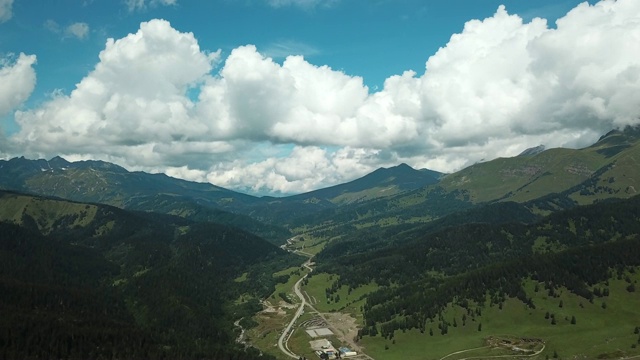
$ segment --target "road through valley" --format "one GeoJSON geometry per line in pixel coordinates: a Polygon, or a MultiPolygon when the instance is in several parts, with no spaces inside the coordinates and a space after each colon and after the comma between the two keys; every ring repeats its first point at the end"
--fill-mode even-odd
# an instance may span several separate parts
{"type": "MultiPolygon", "coordinates": [[[[278,340],[278,346],[281,351],[288,356],[295,359],[300,357],[288,349],[287,343],[289,338],[293,332],[295,324],[299,317],[304,313],[304,309],[307,304],[306,299],[300,290],[300,285],[303,280],[307,277],[308,273],[307,273],[296,282],[294,286],[294,291],[301,301],[300,305],[292,319],[282,333],[278,340]]],[[[302,265],[309,269],[309,272],[313,271],[311,264],[311,257],[302,265]]]]}

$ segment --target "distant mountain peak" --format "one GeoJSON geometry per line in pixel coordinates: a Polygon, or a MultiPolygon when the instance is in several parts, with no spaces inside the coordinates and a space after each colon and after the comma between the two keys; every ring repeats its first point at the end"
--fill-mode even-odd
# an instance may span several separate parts
{"type": "Polygon", "coordinates": [[[383,174],[401,174],[414,172],[419,171],[405,163],[401,163],[401,164],[395,166],[387,167],[389,168],[381,167],[366,175],[363,178],[369,177],[374,175],[375,173],[376,175],[383,174]]]}
{"type": "Polygon", "coordinates": [[[394,167],[390,167],[392,168],[399,169],[410,169],[415,170],[414,168],[405,163],[402,163],[394,167]]]}
{"type": "Polygon", "coordinates": [[[405,163],[403,163],[387,168],[381,167],[362,177],[348,182],[309,192],[292,196],[293,199],[301,200],[315,198],[320,199],[324,199],[335,204],[340,203],[346,203],[360,201],[373,198],[387,196],[403,191],[412,190],[425,186],[434,184],[438,182],[442,174],[431,170],[417,170],[405,163]]]}
{"type": "Polygon", "coordinates": [[[129,173],[126,169],[116,164],[99,160],[87,160],[83,161],[79,161],[70,163],[74,168],[85,169],[107,170],[109,171],[121,173],[129,173]]]}
{"type": "Polygon", "coordinates": [[[48,161],[49,166],[53,168],[59,168],[68,167],[71,163],[65,159],[59,156],[54,157],[48,161]]]}
{"type": "Polygon", "coordinates": [[[612,147],[629,146],[633,143],[637,142],[640,138],[640,125],[635,125],[633,126],[629,125],[622,129],[615,129],[608,132],[604,135],[600,137],[598,141],[590,147],[612,147]]]}
{"type": "Polygon", "coordinates": [[[517,156],[531,156],[536,155],[546,150],[546,147],[543,145],[538,145],[538,146],[526,149],[517,156]]]}
{"type": "Polygon", "coordinates": [[[598,142],[599,142],[607,138],[612,136],[613,135],[617,135],[621,133],[619,130],[616,130],[614,129],[601,136],[598,140],[598,142]]]}

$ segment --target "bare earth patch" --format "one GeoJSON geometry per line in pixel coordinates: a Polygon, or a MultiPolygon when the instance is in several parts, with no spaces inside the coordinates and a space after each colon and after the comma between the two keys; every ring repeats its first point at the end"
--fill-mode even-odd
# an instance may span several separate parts
{"type": "Polygon", "coordinates": [[[353,340],[356,338],[358,329],[356,321],[350,314],[340,313],[323,313],[322,316],[326,321],[337,337],[345,343],[348,344],[351,349],[358,352],[362,352],[362,348],[353,340]]]}

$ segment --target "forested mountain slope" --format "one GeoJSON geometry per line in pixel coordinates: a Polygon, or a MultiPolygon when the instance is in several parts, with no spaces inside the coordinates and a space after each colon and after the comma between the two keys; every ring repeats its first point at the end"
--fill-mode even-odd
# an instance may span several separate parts
{"type": "Polygon", "coordinates": [[[381,286],[379,290],[368,296],[364,310],[367,325],[364,334],[381,332],[387,334],[401,328],[424,328],[427,319],[432,319],[451,302],[485,304],[487,293],[498,303],[509,297],[518,298],[528,306],[535,307],[522,285],[524,281],[531,278],[552,288],[563,287],[588,301],[601,295],[592,286],[640,265],[640,196],[629,199],[578,207],[553,214],[533,224],[515,223],[507,224],[473,223],[425,233],[399,245],[389,245],[378,250],[350,253],[340,246],[328,247],[318,255],[319,270],[339,275],[337,283],[327,288],[339,288],[343,285],[353,288],[372,282],[381,286]]]}
{"type": "Polygon", "coordinates": [[[246,351],[234,343],[233,320],[260,310],[258,300],[273,291],[276,279],[271,276],[273,272],[299,262],[298,258],[251,234],[223,225],[193,222],[177,217],[147,213],[135,213],[108,206],[87,204],[4,192],[0,194],[0,288],[0,305],[3,315],[0,319],[1,354],[6,358],[52,357],[81,359],[88,358],[219,358],[259,359],[257,351],[246,351]],[[233,280],[241,275],[245,279],[241,284],[233,280]],[[250,300],[234,302],[241,295],[250,300]]]}

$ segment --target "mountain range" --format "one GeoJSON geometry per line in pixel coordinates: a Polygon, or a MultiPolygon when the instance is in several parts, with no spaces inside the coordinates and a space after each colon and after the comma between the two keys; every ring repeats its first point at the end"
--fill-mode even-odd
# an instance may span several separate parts
{"type": "MultiPolygon", "coordinates": [[[[621,131],[611,131],[590,147],[575,150],[559,148],[542,151],[540,147],[515,157],[498,159],[476,164],[452,174],[444,174],[425,169],[415,170],[405,164],[390,168],[382,168],[354,181],[297,195],[279,198],[251,196],[206,183],[195,183],[169,177],[165,175],[130,172],[119,166],[101,161],[69,162],[59,157],[48,160],[31,160],[20,158],[0,161],[0,188],[93,203],[103,203],[127,209],[168,213],[189,218],[206,212],[209,219],[214,220],[220,215],[222,222],[234,224],[234,217],[245,225],[253,221],[240,215],[246,215],[264,224],[287,226],[298,219],[343,209],[355,209],[370,206],[385,206],[384,212],[410,211],[412,207],[429,207],[431,203],[440,202],[431,217],[437,217],[459,207],[499,201],[513,201],[521,203],[546,197],[550,194],[577,204],[586,204],[610,197],[626,198],[636,194],[636,180],[640,176],[638,134],[638,128],[628,128],[621,131]],[[236,215],[223,215],[222,211],[236,215]]],[[[257,230],[258,234],[278,233],[274,228],[257,230]]],[[[281,236],[285,233],[279,233],[269,238],[281,236]]]]}
{"type": "Polygon", "coordinates": [[[381,169],[354,181],[304,194],[282,198],[256,197],[240,193],[210,184],[190,182],[169,177],[163,174],[150,174],[142,172],[130,172],[117,165],[100,161],[89,161],[69,162],[59,157],[48,160],[30,160],[23,157],[0,161],[0,189],[12,190],[79,201],[106,204],[126,209],[159,212],[190,218],[205,219],[232,225],[237,224],[275,242],[286,239],[289,234],[276,226],[285,223],[292,218],[316,213],[323,210],[391,195],[436,183],[442,174],[429,170],[417,171],[405,164],[390,169],[381,169]]]}

